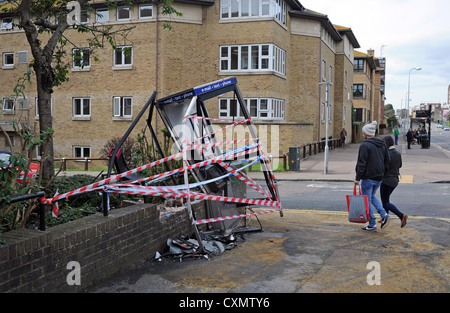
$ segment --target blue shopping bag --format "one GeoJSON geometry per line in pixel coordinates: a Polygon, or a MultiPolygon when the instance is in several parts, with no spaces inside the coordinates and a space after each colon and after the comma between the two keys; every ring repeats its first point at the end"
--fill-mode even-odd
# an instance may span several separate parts
{"type": "Polygon", "coordinates": [[[358,223],[364,223],[368,222],[370,218],[369,215],[369,204],[368,195],[361,195],[361,188],[359,185],[359,194],[357,194],[356,186],[355,184],[353,195],[347,195],[348,219],[349,222],[358,223]]]}

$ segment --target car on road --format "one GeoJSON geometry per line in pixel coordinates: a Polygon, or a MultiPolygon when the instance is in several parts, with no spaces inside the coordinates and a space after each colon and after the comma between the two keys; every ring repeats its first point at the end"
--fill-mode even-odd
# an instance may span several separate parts
{"type": "Polygon", "coordinates": [[[443,130],[446,131],[450,131],[450,127],[448,126],[444,126],[443,130]]]}
{"type": "MultiPolygon", "coordinates": [[[[9,151],[4,150],[0,150],[0,169],[3,169],[11,166],[10,163],[11,152],[9,151]]],[[[40,165],[37,163],[31,163],[27,174],[30,179],[36,177],[38,173],[39,167],[40,165]]],[[[18,178],[17,177],[17,182],[20,183],[23,181],[25,173],[24,171],[21,171],[18,178]]]]}

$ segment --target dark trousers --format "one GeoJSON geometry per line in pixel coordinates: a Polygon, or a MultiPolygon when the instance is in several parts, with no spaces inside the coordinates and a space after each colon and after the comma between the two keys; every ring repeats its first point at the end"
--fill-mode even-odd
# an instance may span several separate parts
{"type": "Polygon", "coordinates": [[[408,141],[408,149],[412,149],[410,148],[411,144],[411,141],[408,141]]]}
{"type": "Polygon", "coordinates": [[[394,204],[390,203],[390,196],[394,190],[395,188],[382,183],[380,187],[380,194],[383,207],[385,209],[386,213],[389,213],[389,211],[393,213],[401,219],[403,218],[403,213],[399,211],[397,207],[394,204]]]}

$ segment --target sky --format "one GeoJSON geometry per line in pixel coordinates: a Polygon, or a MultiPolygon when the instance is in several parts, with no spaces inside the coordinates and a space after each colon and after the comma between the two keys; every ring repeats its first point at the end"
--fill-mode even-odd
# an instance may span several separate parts
{"type": "Polygon", "coordinates": [[[408,81],[410,77],[410,108],[417,106],[422,103],[446,103],[448,99],[448,87],[450,83],[450,24],[448,17],[450,10],[450,1],[445,0],[298,0],[304,7],[327,15],[331,23],[342,26],[350,27],[355,35],[361,47],[356,50],[366,53],[370,49],[374,49],[376,57],[386,57],[386,104],[392,104],[396,109],[405,108],[408,91],[408,81]],[[421,67],[420,71],[411,69],[421,67]]]}

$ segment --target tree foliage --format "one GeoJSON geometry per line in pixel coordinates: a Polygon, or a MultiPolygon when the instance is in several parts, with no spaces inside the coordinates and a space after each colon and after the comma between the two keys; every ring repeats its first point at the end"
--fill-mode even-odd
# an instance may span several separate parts
{"type": "MultiPolygon", "coordinates": [[[[73,2],[77,3],[82,11],[92,14],[96,14],[89,0],[72,1],[68,0],[5,0],[0,5],[0,11],[11,14],[19,17],[19,23],[14,26],[24,30],[33,58],[30,64],[30,68],[35,73],[38,99],[39,129],[43,133],[53,128],[51,109],[51,96],[54,88],[59,86],[68,80],[70,63],[66,57],[69,44],[74,45],[66,35],[67,29],[73,29],[79,32],[86,33],[90,48],[102,48],[105,42],[116,48],[116,38],[124,39],[133,27],[119,25],[113,26],[105,25],[74,23],[71,19],[74,8],[73,2]]],[[[54,162],[53,141],[50,139],[48,152],[49,156],[43,164],[42,177],[44,181],[50,181],[54,175],[54,162]]],[[[183,15],[172,6],[173,0],[156,0],[153,5],[162,6],[162,14],[169,15],[174,14],[183,15]]],[[[107,0],[103,2],[109,10],[116,9],[119,5],[131,8],[135,4],[144,1],[128,0],[115,1],[107,0]]],[[[171,28],[169,24],[164,24],[164,28],[171,28]]]]}
{"type": "MultiPolygon", "coordinates": [[[[25,84],[31,84],[31,75],[35,75],[38,102],[39,132],[34,131],[26,127],[26,123],[19,121],[15,122],[16,131],[22,140],[22,150],[14,152],[11,158],[11,166],[0,170],[0,222],[12,216],[11,221],[6,228],[12,228],[18,223],[23,227],[29,215],[38,204],[37,199],[25,208],[15,204],[8,204],[11,198],[48,188],[55,178],[53,142],[53,134],[59,130],[53,128],[51,109],[51,95],[55,88],[67,82],[72,59],[68,57],[75,46],[67,32],[70,29],[86,34],[86,39],[91,49],[103,48],[107,43],[115,49],[117,40],[123,40],[134,27],[125,25],[110,25],[73,23],[70,18],[73,12],[70,0],[6,0],[0,2],[0,12],[15,16],[19,22],[13,26],[23,30],[31,50],[32,58],[27,71],[18,81],[14,91],[15,96],[25,98],[25,84]],[[16,176],[29,168],[32,153],[36,150],[38,146],[43,154],[39,171],[39,182],[24,179],[23,183],[17,184],[16,176]]],[[[169,15],[174,14],[181,16],[182,14],[172,7],[173,0],[157,0],[152,2],[153,6],[162,6],[162,14],[169,15]]],[[[109,10],[115,10],[119,6],[126,6],[130,8],[136,3],[145,1],[127,0],[115,1],[107,0],[103,2],[109,10]]],[[[79,8],[92,16],[96,14],[89,0],[78,0],[79,8]]],[[[164,28],[171,28],[170,24],[164,24],[164,28]]]]}
{"type": "Polygon", "coordinates": [[[384,113],[387,118],[388,124],[389,127],[393,127],[399,124],[395,113],[395,110],[392,104],[386,104],[384,108],[384,113]]]}

